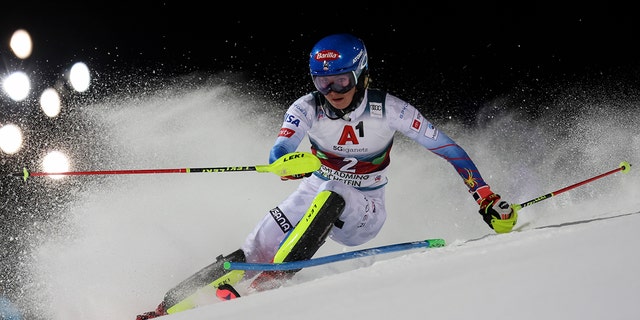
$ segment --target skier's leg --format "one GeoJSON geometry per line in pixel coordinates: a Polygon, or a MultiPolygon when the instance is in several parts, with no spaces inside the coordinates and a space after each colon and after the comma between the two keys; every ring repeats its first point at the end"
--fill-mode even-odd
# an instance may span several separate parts
{"type": "MultiPolygon", "coordinates": [[[[311,259],[324,242],[327,236],[326,232],[328,229],[328,236],[338,243],[349,246],[355,246],[363,244],[374,238],[380,231],[386,219],[386,212],[384,200],[384,188],[373,190],[361,191],[337,181],[327,181],[319,186],[320,194],[315,199],[308,212],[294,229],[281,244],[280,248],[274,256],[273,262],[282,262],[311,259]],[[323,213],[317,212],[313,217],[317,216],[319,220],[314,220],[313,226],[306,225],[310,222],[305,220],[313,208],[324,201],[326,207],[321,209],[323,213]],[[333,198],[329,197],[323,200],[322,194],[327,195],[331,194],[333,198]],[[307,234],[310,229],[314,231],[307,234]]],[[[252,283],[252,287],[258,290],[272,289],[279,286],[294,275],[298,270],[292,271],[270,271],[261,273],[252,283]]]]}
{"type": "MultiPolygon", "coordinates": [[[[336,221],[341,214],[345,206],[345,201],[343,197],[337,193],[325,190],[318,193],[303,217],[282,242],[273,259],[275,263],[310,259],[319,249],[325,241],[336,221]]],[[[261,273],[251,284],[251,288],[255,290],[260,291],[271,289],[278,287],[293,276],[298,270],[289,270],[287,271],[266,271],[261,273]]]]}
{"type": "Polygon", "coordinates": [[[328,183],[323,187],[328,190],[341,194],[347,201],[342,214],[336,223],[336,227],[331,229],[329,236],[330,239],[340,244],[347,246],[356,246],[361,245],[375,238],[385,223],[387,214],[384,201],[385,193],[385,189],[381,188],[373,190],[362,191],[354,188],[343,183],[328,183]]]}

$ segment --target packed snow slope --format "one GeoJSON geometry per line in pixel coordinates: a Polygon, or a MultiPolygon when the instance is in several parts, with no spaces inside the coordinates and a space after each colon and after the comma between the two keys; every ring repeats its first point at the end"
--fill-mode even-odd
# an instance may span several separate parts
{"type": "MultiPolygon", "coordinates": [[[[232,319],[388,319],[399,316],[408,319],[634,319],[640,315],[640,255],[636,245],[640,240],[640,201],[639,197],[640,131],[636,103],[618,95],[605,100],[578,96],[564,102],[558,100],[538,107],[547,111],[528,118],[517,101],[502,100],[490,101],[474,127],[439,118],[432,121],[467,150],[494,191],[515,204],[526,201],[618,167],[622,160],[636,165],[628,174],[617,173],[522,209],[518,224],[513,233],[496,235],[484,224],[464,184],[448,163],[401,136],[394,146],[387,193],[389,218],[378,238],[360,247],[347,248],[328,241],[317,256],[415,240],[444,238],[448,246],[382,255],[304,269],[283,288],[166,316],[165,320],[232,319]]],[[[53,234],[35,251],[31,274],[40,288],[29,304],[47,319],[133,320],[137,314],[154,309],[169,289],[215,259],[238,248],[259,219],[296,187],[297,182],[283,182],[270,172],[122,175],[98,178],[72,177],[88,181],[68,211],[65,232],[53,234]]],[[[186,91],[173,88],[139,98],[120,98],[86,107],[83,115],[105,130],[104,136],[118,152],[92,170],[231,166],[265,164],[286,107],[259,96],[242,95],[226,85],[206,85],[186,91]]],[[[428,101],[413,101],[430,120],[428,101]]]]}

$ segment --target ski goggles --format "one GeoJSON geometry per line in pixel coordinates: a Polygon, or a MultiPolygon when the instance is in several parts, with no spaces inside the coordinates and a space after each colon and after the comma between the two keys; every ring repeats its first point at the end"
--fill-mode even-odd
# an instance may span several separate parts
{"type": "Polygon", "coordinates": [[[341,94],[345,93],[352,89],[357,83],[357,80],[353,71],[350,72],[344,73],[336,75],[322,76],[313,76],[313,82],[317,90],[324,95],[327,95],[331,91],[341,94]]]}

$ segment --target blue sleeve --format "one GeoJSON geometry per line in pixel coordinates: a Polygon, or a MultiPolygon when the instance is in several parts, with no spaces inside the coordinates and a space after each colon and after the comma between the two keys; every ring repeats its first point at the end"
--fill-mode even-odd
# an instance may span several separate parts
{"type": "Polygon", "coordinates": [[[440,132],[437,140],[432,140],[428,143],[423,143],[430,151],[448,161],[455,169],[469,189],[470,192],[475,192],[480,187],[487,185],[476,166],[465,150],[456,143],[444,133],[440,132]]]}
{"type": "Polygon", "coordinates": [[[281,157],[290,152],[288,150],[286,147],[283,143],[276,143],[271,149],[269,156],[269,164],[273,163],[274,162],[281,157]]]}
{"type": "Polygon", "coordinates": [[[286,154],[296,151],[302,140],[306,134],[306,129],[300,128],[293,125],[285,121],[280,129],[280,131],[270,151],[269,156],[269,162],[270,164],[286,154]]]}
{"type": "Polygon", "coordinates": [[[392,95],[387,94],[386,99],[385,112],[391,128],[414,140],[433,153],[444,159],[450,163],[468,188],[470,192],[474,192],[481,187],[487,185],[475,164],[465,150],[446,134],[438,129],[422,115],[420,111],[410,104],[392,95]]]}
{"type": "Polygon", "coordinates": [[[301,97],[292,104],[284,115],[280,131],[269,153],[269,162],[270,164],[277,160],[281,157],[288,153],[295,152],[311,127],[315,113],[315,99],[311,93],[301,97]]]}
{"type": "Polygon", "coordinates": [[[286,154],[296,151],[302,141],[305,137],[307,132],[311,125],[311,116],[313,108],[309,103],[313,101],[313,96],[310,94],[299,99],[290,106],[284,116],[282,125],[273,146],[272,147],[269,154],[269,162],[270,164],[286,154]]]}

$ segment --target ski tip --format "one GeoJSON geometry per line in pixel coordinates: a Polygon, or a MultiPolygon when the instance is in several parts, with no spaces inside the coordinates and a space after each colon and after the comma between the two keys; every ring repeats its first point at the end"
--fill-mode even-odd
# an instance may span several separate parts
{"type": "Polygon", "coordinates": [[[443,239],[431,239],[427,240],[429,244],[429,247],[444,247],[445,245],[445,240],[443,239]]]}
{"type": "Polygon", "coordinates": [[[625,161],[624,161],[620,163],[621,172],[626,173],[630,172],[631,164],[625,161]]]}

